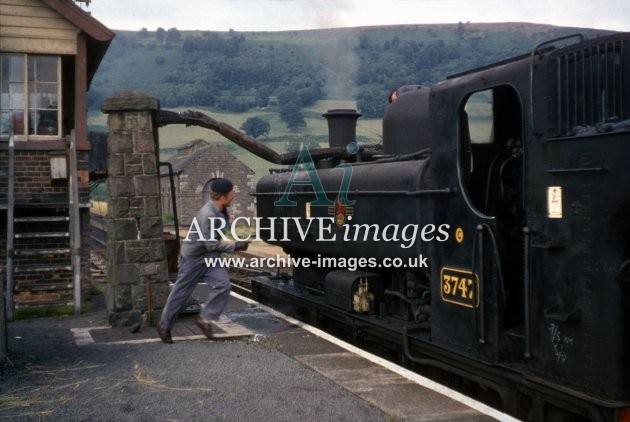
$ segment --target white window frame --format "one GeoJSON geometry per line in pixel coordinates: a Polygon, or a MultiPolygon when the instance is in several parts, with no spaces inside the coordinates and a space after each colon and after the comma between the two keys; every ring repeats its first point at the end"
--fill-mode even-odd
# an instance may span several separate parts
{"type": "MultiPolygon", "coordinates": [[[[10,53],[2,53],[0,56],[23,56],[23,69],[24,101],[22,113],[23,115],[23,129],[22,133],[14,133],[14,137],[15,141],[42,140],[56,140],[61,138],[62,124],[62,112],[63,108],[62,95],[62,63],[61,56],[57,55],[10,53]],[[29,66],[29,57],[51,57],[56,58],[57,66],[57,96],[56,115],[57,121],[56,120],[57,133],[47,135],[35,134],[29,134],[30,122],[30,113],[39,109],[30,106],[31,102],[29,87],[30,82],[36,81],[29,81],[28,64],[29,66]]],[[[4,141],[8,140],[8,134],[0,134],[0,141],[4,141]]]]}

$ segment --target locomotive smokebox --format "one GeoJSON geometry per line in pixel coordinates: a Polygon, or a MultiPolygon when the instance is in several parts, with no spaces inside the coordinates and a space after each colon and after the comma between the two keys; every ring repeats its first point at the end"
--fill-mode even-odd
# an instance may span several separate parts
{"type": "Polygon", "coordinates": [[[356,141],[356,121],[362,115],[353,109],[332,109],[322,115],[328,120],[329,136],[329,147],[346,147],[348,144],[356,141]]]}

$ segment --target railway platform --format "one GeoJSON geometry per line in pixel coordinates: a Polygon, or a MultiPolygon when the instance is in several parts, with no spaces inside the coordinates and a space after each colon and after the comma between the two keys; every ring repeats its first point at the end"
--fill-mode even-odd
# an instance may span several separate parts
{"type": "Polygon", "coordinates": [[[464,421],[509,420],[507,416],[340,341],[312,327],[301,323],[234,293],[224,319],[217,324],[218,337],[223,341],[207,340],[193,322],[193,315],[181,315],[173,330],[175,344],[161,344],[154,327],[143,327],[137,332],[104,326],[106,316],[103,304],[96,297],[94,311],[80,317],[53,317],[17,321],[9,324],[10,363],[4,371],[0,385],[0,419],[35,420],[46,418],[53,420],[259,420],[292,421],[302,419],[362,421],[464,421]]]}

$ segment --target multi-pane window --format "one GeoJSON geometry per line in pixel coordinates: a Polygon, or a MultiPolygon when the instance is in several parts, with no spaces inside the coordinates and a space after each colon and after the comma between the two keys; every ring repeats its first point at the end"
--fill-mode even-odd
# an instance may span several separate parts
{"type": "Polygon", "coordinates": [[[0,139],[7,139],[10,134],[16,135],[16,140],[36,139],[50,137],[58,137],[60,133],[61,109],[61,61],[59,56],[52,56],[16,54],[0,54],[0,139]]]}

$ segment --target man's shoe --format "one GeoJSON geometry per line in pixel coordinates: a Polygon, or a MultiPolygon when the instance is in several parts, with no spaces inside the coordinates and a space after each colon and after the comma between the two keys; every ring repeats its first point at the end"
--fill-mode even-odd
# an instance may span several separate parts
{"type": "Polygon", "coordinates": [[[170,330],[165,327],[160,323],[159,323],[157,327],[157,330],[160,338],[162,342],[169,344],[172,344],[173,342],[170,330]]]}
{"type": "Polygon", "coordinates": [[[211,323],[209,322],[204,321],[200,316],[197,316],[194,320],[195,324],[200,328],[202,332],[208,339],[212,339],[213,338],[212,327],[211,323]]]}

